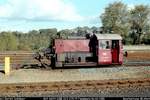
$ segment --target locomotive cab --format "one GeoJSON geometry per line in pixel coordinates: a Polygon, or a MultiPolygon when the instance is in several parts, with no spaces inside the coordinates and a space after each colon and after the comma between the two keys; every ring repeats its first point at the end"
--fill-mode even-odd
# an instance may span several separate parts
{"type": "Polygon", "coordinates": [[[122,64],[123,60],[123,53],[122,40],[121,36],[117,34],[96,34],[96,35],[98,39],[98,65],[103,65],[118,64],[122,64]]]}

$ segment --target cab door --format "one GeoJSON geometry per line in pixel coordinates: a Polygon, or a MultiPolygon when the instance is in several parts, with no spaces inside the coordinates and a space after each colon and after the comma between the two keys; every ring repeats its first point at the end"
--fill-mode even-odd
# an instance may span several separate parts
{"type": "Polygon", "coordinates": [[[99,44],[98,57],[98,64],[101,65],[108,65],[112,64],[112,60],[111,51],[111,41],[109,40],[99,40],[99,44]]]}
{"type": "Polygon", "coordinates": [[[119,63],[119,40],[112,40],[112,47],[111,45],[112,49],[112,63],[119,63]]]}

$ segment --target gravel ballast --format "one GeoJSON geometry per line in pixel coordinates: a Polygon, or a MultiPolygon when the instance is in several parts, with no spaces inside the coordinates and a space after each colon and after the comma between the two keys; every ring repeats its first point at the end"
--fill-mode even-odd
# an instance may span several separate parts
{"type": "Polygon", "coordinates": [[[4,73],[0,73],[0,84],[7,83],[22,83],[39,82],[51,82],[68,81],[72,81],[89,80],[100,80],[117,79],[122,79],[139,78],[150,78],[150,66],[140,66],[136,67],[114,67],[96,68],[89,68],[71,69],[54,69],[56,70],[48,69],[50,70],[42,69],[26,69],[12,70],[9,76],[5,75],[4,73]]]}

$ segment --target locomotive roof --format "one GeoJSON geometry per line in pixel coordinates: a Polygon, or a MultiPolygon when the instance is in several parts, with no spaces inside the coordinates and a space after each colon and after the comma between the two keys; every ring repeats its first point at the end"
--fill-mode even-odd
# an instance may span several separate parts
{"type": "Polygon", "coordinates": [[[76,36],[71,36],[66,39],[86,39],[86,37],[76,36]]]}
{"type": "Polygon", "coordinates": [[[122,40],[122,37],[118,34],[95,34],[98,40],[99,39],[104,39],[117,40],[122,40]]]}

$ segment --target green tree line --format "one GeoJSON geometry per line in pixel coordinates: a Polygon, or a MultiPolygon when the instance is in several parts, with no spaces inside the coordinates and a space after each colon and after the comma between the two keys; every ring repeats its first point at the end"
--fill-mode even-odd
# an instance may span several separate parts
{"type": "Polygon", "coordinates": [[[17,31],[13,32],[8,31],[0,32],[0,51],[7,51],[22,50],[29,51],[34,50],[38,50],[44,48],[45,48],[51,45],[52,41],[52,39],[58,38],[58,34],[59,35],[63,38],[67,38],[69,36],[85,36],[87,32],[87,31],[91,30],[92,32],[92,29],[97,29],[97,30],[100,28],[96,27],[89,28],[87,27],[78,27],[76,28],[71,30],[67,29],[66,29],[59,31],[58,32],[56,28],[47,29],[33,30],[26,33],[20,32],[17,31]]]}
{"type": "Polygon", "coordinates": [[[88,26],[82,27],[77,27],[73,29],[66,29],[58,31],[56,28],[33,30],[26,33],[15,31],[14,32],[8,31],[0,32],[0,51],[5,51],[24,50],[29,50],[29,51],[33,50],[37,50],[48,47],[52,43],[52,39],[57,38],[58,34],[59,35],[64,38],[68,37],[69,36],[84,36],[89,32],[99,33],[103,34],[108,33],[112,34],[115,33],[120,34],[123,38],[123,43],[128,45],[129,44],[134,44],[132,45],[139,44],[150,44],[150,7],[147,5],[136,5],[132,8],[130,8],[125,4],[119,1],[120,2],[115,2],[110,4],[105,8],[104,13],[100,15],[100,18],[102,23],[102,27],[94,27],[96,26],[90,27],[86,27],[88,26]]]}

